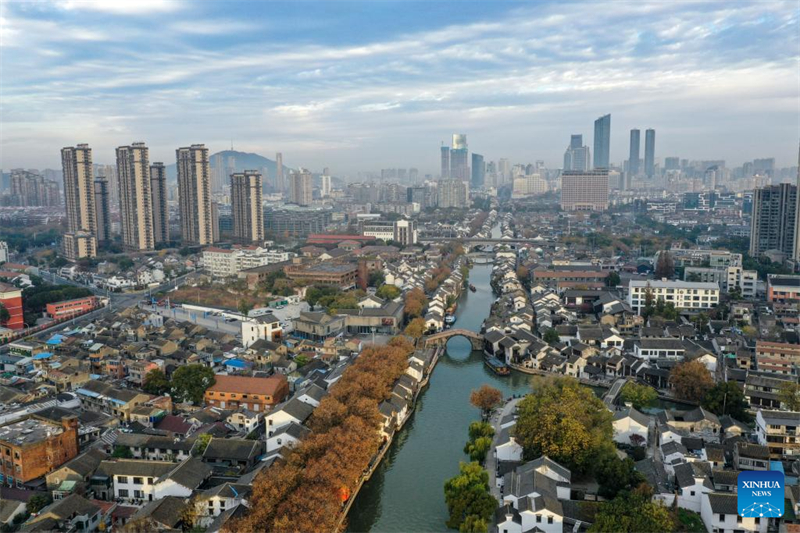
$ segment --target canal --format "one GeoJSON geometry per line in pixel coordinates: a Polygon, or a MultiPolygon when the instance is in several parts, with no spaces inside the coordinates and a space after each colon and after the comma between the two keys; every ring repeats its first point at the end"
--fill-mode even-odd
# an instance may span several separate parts
{"type": "MultiPolygon", "coordinates": [[[[458,462],[468,458],[463,453],[469,423],[480,418],[479,411],[469,404],[470,392],[486,383],[503,391],[506,396],[531,392],[531,376],[514,372],[510,377],[498,377],[485,367],[481,352],[472,352],[470,342],[458,336],[448,342],[446,355],[441,358],[434,371],[428,387],[420,396],[415,414],[398,434],[382,463],[361,490],[349,513],[349,532],[440,532],[449,531],[445,525],[447,514],[443,490],[444,481],[458,473],[458,462]]],[[[457,319],[454,327],[480,331],[482,321],[489,313],[494,298],[489,282],[492,265],[474,265],[469,279],[477,288],[477,292],[463,291],[456,313],[457,319]]]]}

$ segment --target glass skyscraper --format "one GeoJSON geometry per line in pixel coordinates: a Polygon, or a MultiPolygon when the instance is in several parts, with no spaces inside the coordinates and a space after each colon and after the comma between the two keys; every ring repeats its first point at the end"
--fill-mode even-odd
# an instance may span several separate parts
{"type": "Polygon", "coordinates": [[[597,119],[594,124],[594,168],[609,168],[610,160],[610,113],[597,119]]]}
{"type": "Polygon", "coordinates": [[[654,155],[655,149],[655,129],[646,129],[644,165],[645,167],[645,173],[648,178],[652,178],[655,173],[654,163],[655,161],[654,155]]]}

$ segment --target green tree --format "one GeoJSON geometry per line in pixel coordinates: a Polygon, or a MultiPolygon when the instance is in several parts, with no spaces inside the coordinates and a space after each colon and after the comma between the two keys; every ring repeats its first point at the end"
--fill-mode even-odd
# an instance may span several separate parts
{"type": "Polygon", "coordinates": [[[660,279],[665,278],[670,279],[673,277],[675,272],[674,261],[671,255],[668,251],[661,251],[658,256],[658,257],[655,269],[655,278],[660,279]]]}
{"type": "Polygon", "coordinates": [[[369,274],[368,279],[368,286],[375,287],[379,287],[385,283],[385,274],[381,271],[374,271],[369,274]]]}
{"type": "Polygon", "coordinates": [[[243,298],[238,301],[237,309],[240,313],[246,317],[253,308],[253,303],[248,300],[243,298]]]}
{"type": "Polygon", "coordinates": [[[294,360],[298,368],[299,368],[305,365],[309,362],[309,360],[307,356],[301,354],[295,357],[294,360]]]}
{"type": "Polygon", "coordinates": [[[193,447],[192,452],[195,456],[202,456],[212,438],[212,435],[205,433],[199,435],[193,447]]]}
{"type": "Polygon", "coordinates": [[[795,381],[784,381],[779,388],[778,396],[781,403],[781,407],[786,410],[793,411],[800,411],[800,384],[795,381]]]}
{"type": "Polygon", "coordinates": [[[623,492],[611,501],[603,504],[597,513],[593,525],[588,529],[592,533],[620,533],[661,532],[673,531],[674,525],[670,512],[661,502],[652,500],[638,490],[630,492],[623,492]]]}
{"type": "Polygon", "coordinates": [[[170,390],[170,383],[167,377],[163,371],[159,369],[153,369],[146,374],[142,389],[149,394],[158,395],[162,395],[170,390]]]}
{"type": "Polygon", "coordinates": [[[337,287],[327,286],[313,286],[306,289],[306,295],[305,299],[311,306],[315,306],[321,299],[327,296],[337,296],[341,291],[337,287]]]}
{"type": "Polygon", "coordinates": [[[635,487],[646,481],[645,477],[635,469],[633,460],[629,458],[622,460],[617,457],[613,450],[603,454],[597,459],[594,469],[594,474],[599,484],[599,495],[608,499],[614,498],[621,491],[626,490],[630,490],[635,487]]]}
{"type": "Polygon", "coordinates": [[[544,341],[549,344],[552,345],[560,341],[560,336],[555,328],[548,328],[545,332],[543,338],[544,341]]]}
{"type": "Polygon", "coordinates": [[[619,275],[616,271],[612,271],[606,279],[606,285],[609,287],[614,287],[618,286],[621,282],[621,279],[619,275]]]}
{"type": "Polygon", "coordinates": [[[734,382],[719,382],[706,393],[702,401],[702,406],[714,413],[718,415],[729,415],[738,420],[743,421],[748,421],[752,418],[748,412],[749,402],[747,401],[741,388],[734,382]]]}
{"type": "Polygon", "coordinates": [[[11,317],[9,312],[7,308],[2,304],[0,302],[0,324],[4,324],[9,321],[11,317]]]}
{"type": "Polygon", "coordinates": [[[658,394],[656,390],[649,386],[629,381],[623,387],[620,394],[621,399],[626,403],[630,403],[636,409],[640,409],[652,406],[658,398],[658,394]]]}
{"type": "Polygon", "coordinates": [[[469,455],[471,461],[476,461],[482,465],[484,464],[487,455],[492,445],[492,437],[479,437],[474,440],[469,441],[465,446],[464,453],[469,455]]]}
{"type": "Polygon", "coordinates": [[[488,473],[479,463],[475,462],[466,463],[462,462],[459,466],[460,474],[446,481],[444,489],[449,515],[446,525],[454,529],[460,529],[463,524],[467,523],[471,526],[479,519],[488,522],[497,508],[497,500],[489,494],[488,473]]]}
{"type": "Polygon", "coordinates": [[[383,299],[392,300],[398,297],[401,293],[400,289],[393,285],[383,284],[376,292],[376,296],[383,299]]]}
{"type": "Polygon", "coordinates": [[[172,375],[172,385],[171,392],[174,399],[178,402],[191,402],[195,404],[200,404],[203,398],[204,392],[215,383],[215,376],[212,369],[198,363],[179,367],[172,375]]]}
{"type": "Polygon", "coordinates": [[[490,423],[482,421],[475,421],[470,424],[469,429],[469,440],[475,440],[481,437],[488,437],[490,438],[494,436],[495,432],[494,428],[490,423]]]}
{"type": "Polygon", "coordinates": [[[37,513],[42,509],[48,505],[53,501],[49,493],[45,494],[36,494],[29,499],[27,503],[27,511],[33,514],[37,513]]]}
{"type": "Polygon", "coordinates": [[[612,415],[590,389],[583,387],[573,378],[556,378],[541,381],[535,388],[535,392],[518,403],[519,416],[515,431],[517,441],[523,448],[525,459],[529,460],[545,455],[578,473],[590,472],[593,459],[604,450],[612,446],[612,415]]]}
{"type": "Polygon", "coordinates": [[[112,453],[112,457],[116,458],[129,459],[133,458],[133,454],[128,446],[116,445],[112,453]]]}

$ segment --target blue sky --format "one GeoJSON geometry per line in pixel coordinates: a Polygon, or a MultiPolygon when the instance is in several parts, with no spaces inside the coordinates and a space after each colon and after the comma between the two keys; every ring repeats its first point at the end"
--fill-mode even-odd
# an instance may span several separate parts
{"type": "Polygon", "coordinates": [[[173,162],[175,147],[201,142],[215,151],[231,146],[269,156],[282,150],[286,164],[331,169],[337,176],[386,167],[418,167],[422,172],[436,173],[439,144],[454,132],[467,133],[470,149],[493,161],[505,156],[515,162],[543,161],[558,168],[571,133],[581,133],[591,146],[593,119],[612,113],[612,161],[621,162],[627,155],[629,128],[657,129],[657,158],[726,159],[730,165],[758,157],[776,157],[779,165],[795,165],[800,131],[800,3],[796,1],[713,2],[679,1],[539,2],[338,2],[230,2],[178,0],[70,0],[43,2],[0,2],[0,167],[57,167],[60,147],[87,141],[94,149],[95,162],[112,163],[116,146],[142,140],[151,147],[151,159],[173,162]]]}

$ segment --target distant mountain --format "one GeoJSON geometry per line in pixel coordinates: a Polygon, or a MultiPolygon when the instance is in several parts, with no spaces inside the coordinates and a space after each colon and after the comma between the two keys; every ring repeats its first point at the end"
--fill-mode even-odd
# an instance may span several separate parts
{"type": "MultiPolygon", "coordinates": [[[[217,160],[221,159],[221,165],[223,172],[227,172],[227,169],[230,163],[234,163],[234,168],[237,173],[246,170],[258,170],[264,173],[265,169],[270,181],[276,176],[277,168],[275,161],[254,153],[248,153],[231,150],[225,150],[214,154],[210,156],[210,168],[213,169],[217,168],[217,160]]],[[[167,179],[173,182],[177,180],[176,164],[166,165],[167,179]]],[[[284,164],[284,175],[288,175],[290,168],[284,164]]]]}

